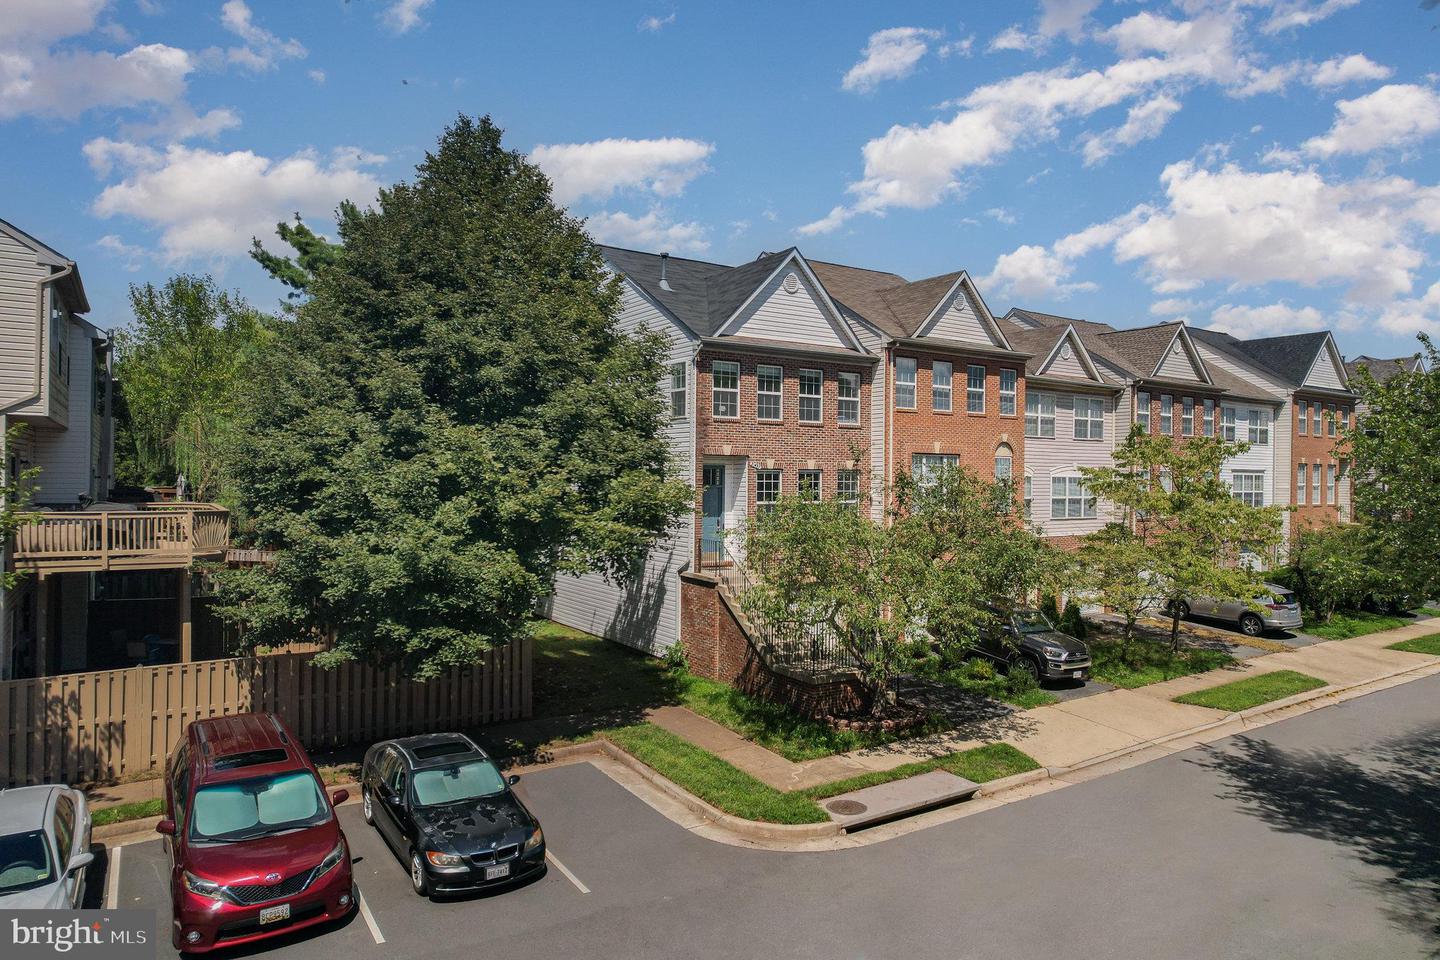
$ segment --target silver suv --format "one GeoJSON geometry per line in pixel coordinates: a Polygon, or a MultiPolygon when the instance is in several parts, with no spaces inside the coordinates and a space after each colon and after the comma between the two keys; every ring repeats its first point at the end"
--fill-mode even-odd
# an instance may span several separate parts
{"type": "Polygon", "coordinates": [[[1221,601],[1210,598],[1193,598],[1177,603],[1181,617],[1195,616],[1224,621],[1237,625],[1240,631],[1248,636],[1258,636],[1267,630],[1298,630],[1303,624],[1300,607],[1293,593],[1283,586],[1268,582],[1263,585],[1267,592],[1254,601],[1255,607],[1240,601],[1221,601]]]}

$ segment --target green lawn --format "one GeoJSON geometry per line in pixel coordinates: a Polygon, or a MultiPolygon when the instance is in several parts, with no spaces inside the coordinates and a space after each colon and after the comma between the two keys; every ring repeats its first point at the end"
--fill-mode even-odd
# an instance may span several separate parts
{"type": "Polygon", "coordinates": [[[1282,670],[1255,676],[1173,698],[1175,702],[1201,706],[1229,712],[1236,712],[1325,686],[1327,681],[1294,671],[1282,670]]]}
{"type": "Polygon", "coordinates": [[[828,798],[844,793],[940,769],[978,783],[982,783],[1039,768],[1039,764],[1027,754],[1008,744],[996,743],[950,754],[930,760],[900,766],[887,771],[878,771],[836,781],[802,791],[816,799],[828,798]]]}
{"type": "Polygon", "coordinates": [[[534,624],[533,698],[535,718],[604,713],[612,711],[634,711],[675,702],[675,683],[663,661],[627,647],[550,621],[540,620],[534,624]]]}
{"type": "Polygon", "coordinates": [[[1422,607],[1417,612],[1418,615],[1433,617],[1440,617],[1440,608],[1432,607],[1422,607]]]}
{"type": "Polygon", "coordinates": [[[1138,639],[1132,641],[1126,654],[1122,659],[1120,644],[1111,640],[1093,639],[1088,642],[1092,656],[1092,678],[1121,688],[1132,689],[1182,676],[1206,672],[1233,664],[1236,659],[1220,650],[1182,648],[1179,653],[1172,652],[1169,645],[1138,639]]]}
{"type": "Polygon", "coordinates": [[[121,804],[92,811],[92,825],[99,826],[161,815],[163,809],[163,801],[157,797],[156,799],[121,804]]]}
{"type": "Polygon", "coordinates": [[[750,820],[786,824],[823,823],[829,818],[807,795],[776,790],[710,753],[669,732],[650,724],[641,724],[607,731],[605,736],[619,747],[691,793],[727,813],[750,820]]]}
{"type": "Polygon", "coordinates": [[[1440,632],[1388,645],[1387,649],[1423,654],[1434,656],[1440,656],[1440,632]]]}
{"type": "Polygon", "coordinates": [[[991,662],[977,657],[952,664],[941,663],[938,668],[926,671],[926,676],[970,693],[1002,701],[1023,709],[1030,709],[1058,702],[1058,698],[1040,687],[1019,671],[1007,675],[998,672],[991,662]]]}
{"type": "Polygon", "coordinates": [[[1327,640],[1342,640],[1403,626],[1414,622],[1411,616],[1359,611],[1336,611],[1328,622],[1312,621],[1307,614],[1303,631],[1327,640]]]}

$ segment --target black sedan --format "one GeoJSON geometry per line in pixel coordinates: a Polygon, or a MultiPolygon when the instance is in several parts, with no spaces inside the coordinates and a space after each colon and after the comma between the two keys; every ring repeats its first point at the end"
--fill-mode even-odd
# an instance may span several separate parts
{"type": "Polygon", "coordinates": [[[510,788],[519,777],[504,778],[490,758],[479,746],[463,734],[430,734],[375,743],[366,753],[362,771],[362,808],[366,822],[372,824],[407,865],[414,891],[421,896],[470,891],[501,885],[533,875],[544,868],[545,849],[543,833],[537,821],[510,788]]]}

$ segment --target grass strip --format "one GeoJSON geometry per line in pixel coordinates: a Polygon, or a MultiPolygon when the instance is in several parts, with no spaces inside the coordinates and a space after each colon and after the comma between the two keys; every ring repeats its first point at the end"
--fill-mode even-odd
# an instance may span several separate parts
{"type": "Polygon", "coordinates": [[[1440,656],[1440,633],[1436,633],[1390,644],[1386,649],[1436,656],[1440,656]]]}
{"type": "Polygon", "coordinates": [[[805,794],[779,791],[684,739],[651,724],[641,724],[607,731],[604,735],[617,746],[691,793],[727,813],[749,820],[781,824],[802,824],[828,821],[827,815],[805,794]]]}
{"type": "Polygon", "coordinates": [[[1004,777],[1037,769],[1039,765],[1033,758],[1009,744],[995,743],[954,753],[928,760],[904,765],[889,770],[867,773],[806,789],[800,792],[817,800],[937,770],[944,770],[977,783],[983,783],[1004,777]]]}
{"type": "Polygon", "coordinates": [[[1195,705],[1230,712],[1236,712],[1325,686],[1326,681],[1296,671],[1281,670],[1247,678],[1173,698],[1174,702],[1195,705]]]}
{"type": "Polygon", "coordinates": [[[1413,618],[1409,616],[1361,611],[1336,611],[1328,621],[1311,623],[1307,617],[1303,632],[1329,640],[1342,640],[1403,626],[1413,622],[1413,618]]]}
{"type": "Polygon", "coordinates": [[[1137,639],[1132,641],[1123,656],[1119,642],[1092,640],[1089,644],[1092,656],[1092,678],[1121,688],[1132,689],[1183,676],[1202,673],[1232,665],[1236,659],[1222,650],[1198,648],[1183,648],[1178,652],[1171,651],[1170,645],[1137,639]]]}
{"type": "Polygon", "coordinates": [[[160,815],[163,810],[163,799],[155,799],[131,802],[103,808],[92,811],[92,825],[99,826],[146,818],[160,815]]]}

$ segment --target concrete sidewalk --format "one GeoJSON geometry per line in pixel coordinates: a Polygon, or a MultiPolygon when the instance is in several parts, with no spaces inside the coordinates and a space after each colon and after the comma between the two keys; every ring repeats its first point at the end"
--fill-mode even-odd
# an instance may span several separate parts
{"type": "Polygon", "coordinates": [[[700,746],[778,790],[796,790],[871,771],[883,770],[994,742],[1008,742],[1048,768],[1068,768],[1117,753],[1136,750],[1226,718],[1219,710],[1173,702],[1174,697],[1276,670],[1294,670],[1322,679],[1328,684],[1316,694],[1375,681],[1398,672],[1440,662],[1440,658],[1385,649],[1390,644],[1440,631],[1440,619],[1426,619],[1395,629],[1339,641],[1324,641],[1284,652],[1252,657],[1227,667],[1130,690],[1118,689],[1083,698],[1013,713],[999,721],[993,719],[940,734],[803,762],[792,762],[683,707],[666,707],[650,712],[649,721],[700,746]]]}

